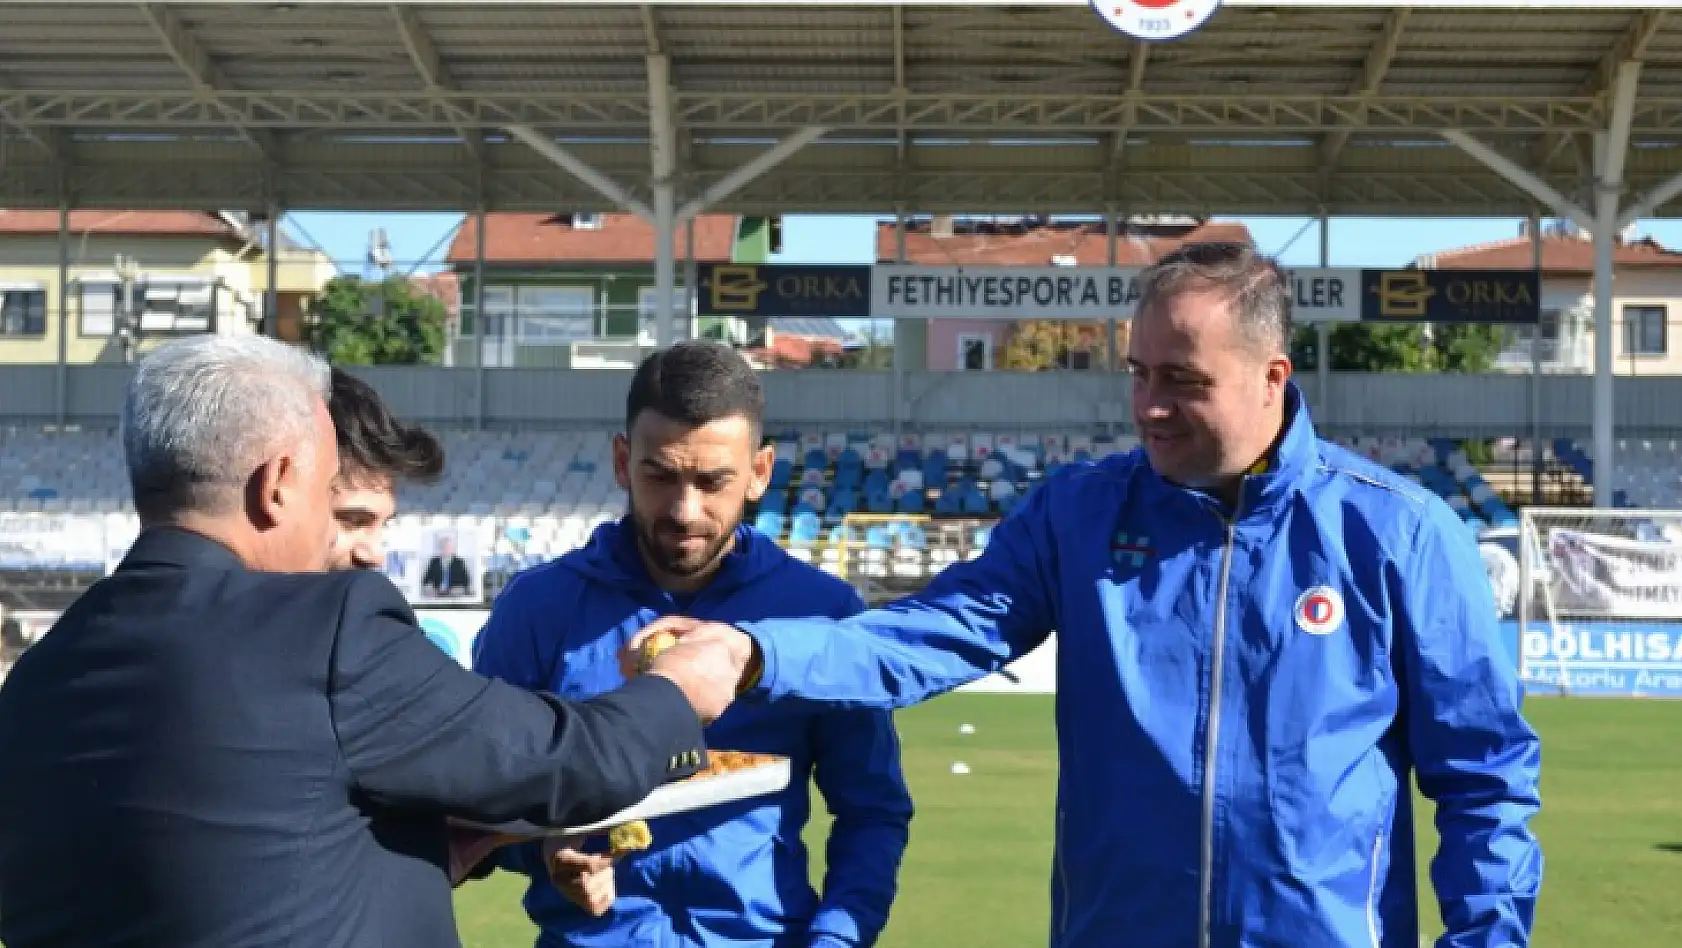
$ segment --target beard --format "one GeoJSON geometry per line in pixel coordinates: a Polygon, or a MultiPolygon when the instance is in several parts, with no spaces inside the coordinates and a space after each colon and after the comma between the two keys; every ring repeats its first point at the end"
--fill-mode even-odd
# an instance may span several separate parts
{"type": "Polygon", "coordinates": [[[639,546],[654,568],[671,577],[691,577],[713,568],[725,555],[742,517],[742,511],[715,531],[710,527],[684,526],[668,518],[649,519],[638,513],[633,495],[631,499],[631,516],[639,546]]]}

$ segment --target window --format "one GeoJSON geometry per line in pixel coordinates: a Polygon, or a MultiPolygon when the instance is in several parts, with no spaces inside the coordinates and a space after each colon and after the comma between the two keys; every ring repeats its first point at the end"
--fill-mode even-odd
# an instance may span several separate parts
{"type": "Polygon", "coordinates": [[[0,338],[31,337],[44,336],[46,325],[46,292],[44,287],[0,284],[0,338]]]}
{"type": "Polygon", "coordinates": [[[121,288],[112,282],[91,282],[79,284],[80,315],[79,332],[82,336],[101,337],[113,335],[115,329],[115,316],[118,310],[117,296],[121,288]]]}
{"type": "Polygon", "coordinates": [[[993,368],[992,337],[981,334],[963,334],[957,338],[957,371],[989,371],[993,368]]]}
{"type": "Polygon", "coordinates": [[[638,317],[637,322],[639,339],[650,340],[658,338],[657,315],[657,292],[655,286],[641,286],[638,295],[638,317]]]}
{"type": "Polygon", "coordinates": [[[523,286],[516,289],[517,300],[515,315],[517,341],[522,345],[557,346],[594,338],[594,290],[587,287],[523,286]]]}
{"type": "Polygon", "coordinates": [[[200,333],[213,331],[215,311],[215,286],[209,283],[201,282],[149,282],[138,287],[138,299],[139,327],[142,334],[161,333],[200,333]]]}
{"type": "Polygon", "coordinates": [[[1640,305],[1623,307],[1624,354],[1652,356],[1664,355],[1667,351],[1666,326],[1667,309],[1663,306],[1640,305]]]}
{"type": "MultiPolygon", "coordinates": [[[[153,279],[132,284],[133,298],[131,304],[140,335],[194,334],[215,331],[219,285],[203,279],[153,279]]],[[[80,313],[80,335],[92,337],[112,336],[118,327],[118,313],[125,311],[122,299],[123,286],[115,280],[94,280],[79,283],[80,313]]]]}
{"type": "Polygon", "coordinates": [[[515,288],[508,286],[485,285],[482,295],[482,299],[485,312],[481,338],[480,365],[505,367],[514,365],[513,348],[512,319],[514,311],[515,288]]]}

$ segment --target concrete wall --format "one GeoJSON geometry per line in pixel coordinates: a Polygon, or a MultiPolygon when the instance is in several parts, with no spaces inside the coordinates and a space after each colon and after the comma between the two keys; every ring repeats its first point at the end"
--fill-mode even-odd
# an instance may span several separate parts
{"type": "MultiPolygon", "coordinates": [[[[1467,436],[1526,436],[1530,431],[1531,378],[1524,376],[1335,374],[1324,403],[1317,396],[1313,376],[1301,380],[1322,429],[1334,433],[1467,436]]],[[[1102,373],[910,373],[906,375],[909,427],[914,430],[1087,428],[1104,423],[1128,424],[1127,376],[1102,373]]],[[[484,421],[488,427],[600,427],[617,425],[629,379],[628,371],[484,370],[484,421]]],[[[892,373],[793,371],[765,374],[770,423],[835,428],[880,428],[891,417],[892,373]]],[[[380,390],[400,415],[438,426],[473,426],[481,416],[475,398],[478,372],[471,368],[377,367],[357,370],[380,390]]],[[[1616,380],[1615,420],[1621,435],[1682,437],[1682,377],[1624,377],[1616,380]]],[[[0,368],[0,421],[31,424],[52,423],[57,415],[56,365],[17,365],[0,368]]],[[[69,422],[95,426],[114,425],[128,371],[124,365],[67,366],[65,376],[69,422]]],[[[1553,375],[1540,379],[1543,435],[1587,437],[1591,420],[1591,378],[1553,375]]]]}

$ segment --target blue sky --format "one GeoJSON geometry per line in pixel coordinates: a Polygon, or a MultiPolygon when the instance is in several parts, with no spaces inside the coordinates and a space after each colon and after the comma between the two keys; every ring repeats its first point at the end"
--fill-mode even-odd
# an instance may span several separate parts
{"type": "MultiPolygon", "coordinates": [[[[448,247],[446,238],[462,219],[460,214],[316,213],[292,214],[286,219],[295,235],[320,246],[348,272],[360,274],[370,231],[379,226],[386,230],[397,266],[405,269],[419,264],[422,272],[440,267],[448,247]]],[[[1331,221],[1331,266],[1398,266],[1426,253],[1518,235],[1519,219],[1399,219],[1345,218],[1331,221]]],[[[784,252],[776,259],[790,263],[870,263],[874,255],[874,216],[790,215],[784,217],[784,252]]],[[[1311,218],[1221,217],[1246,223],[1262,250],[1281,255],[1284,264],[1311,267],[1319,263],[1318,228],[1311,218]]],[[[1682,246],[1682,221],[1642,221],[1639,231],[1670,247],[1682,246]]]]}

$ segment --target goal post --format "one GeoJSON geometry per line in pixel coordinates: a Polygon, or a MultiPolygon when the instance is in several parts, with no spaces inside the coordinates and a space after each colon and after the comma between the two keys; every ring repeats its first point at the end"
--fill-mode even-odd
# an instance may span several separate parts
{"type": "MultiPolygon", "coordinates": [[[[1562,694],[1682,695],[1682,511],[1531,507],[1521,510],[1516,540],[1517,579],[1513,612],[1517,623],[1517,655],[1525,685],[1562,694]]],[[[1491,577],[1499,598],[1501,584],[1493,571],[1491,577]]]]}

